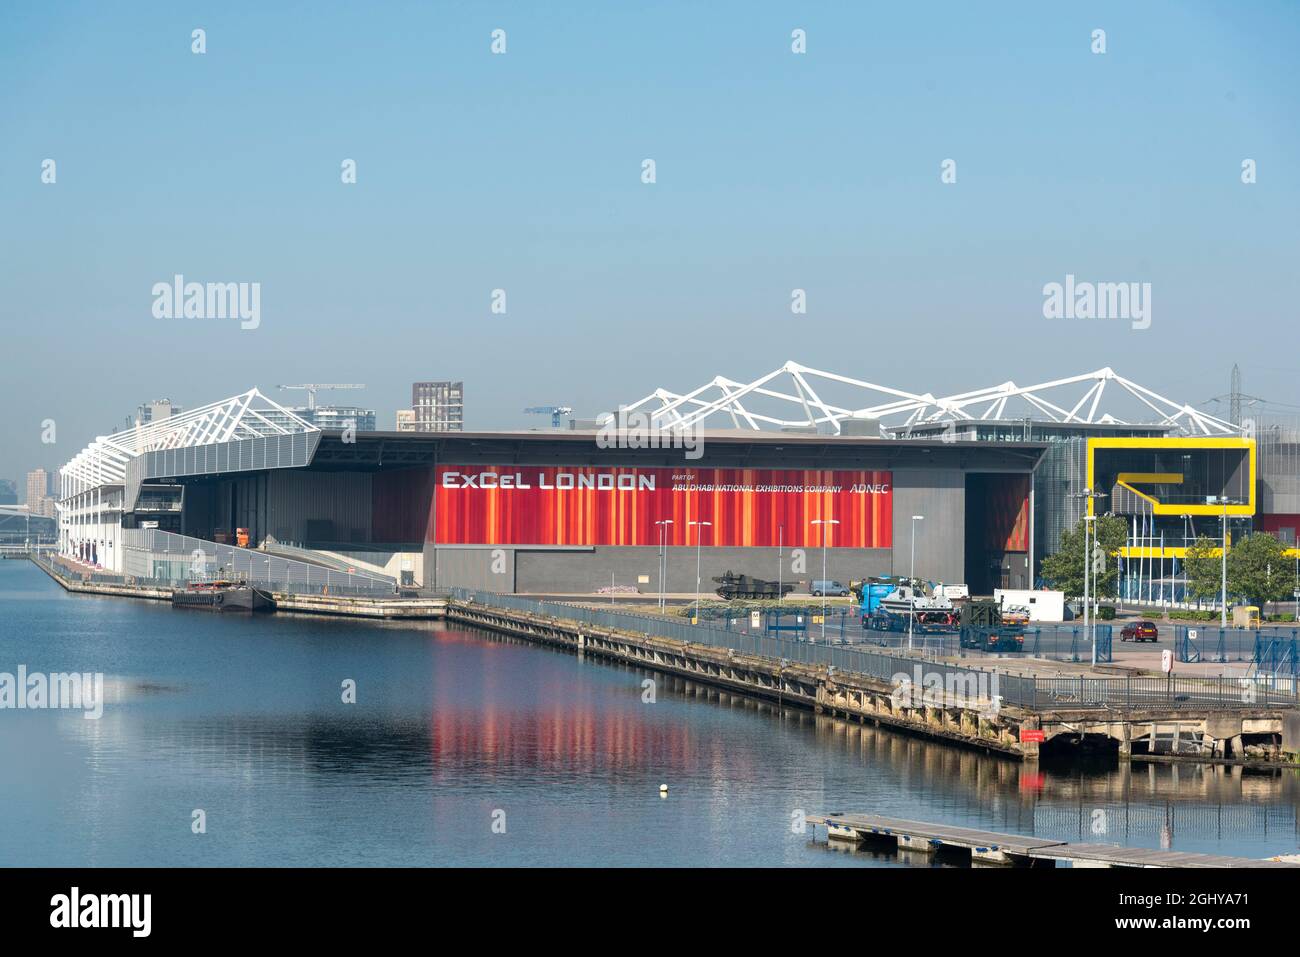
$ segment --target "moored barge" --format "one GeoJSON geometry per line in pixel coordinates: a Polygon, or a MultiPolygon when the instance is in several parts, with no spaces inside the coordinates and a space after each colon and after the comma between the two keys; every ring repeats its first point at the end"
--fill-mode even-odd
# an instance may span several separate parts
{"type": "Polygon", "coordinates": [[[208,582],[192,582],[185,589],[173,589],[171,602],[174,607],[249,613],[258,612],[270,612],[275,610],[275,602],[271,595],[245,583],[219,580],[208,582]]]}

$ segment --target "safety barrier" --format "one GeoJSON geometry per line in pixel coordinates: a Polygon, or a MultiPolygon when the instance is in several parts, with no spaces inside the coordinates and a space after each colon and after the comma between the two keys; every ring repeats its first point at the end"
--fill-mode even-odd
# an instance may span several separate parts
{"type": "Polygon", "coordinates": [[[1212,626],[1179,624],[1174,627],[1176,661],[1189,663],[1204,662],[1224,663],[1231,662],[1257,662],[1260,654],[1260,641],[1300,641],[1300,628],[1290,627],[1258,629],[1236,628],[1223,628],[1217,625],[1212,626]]]}
{"type": "Polygon", "coordinates": [[[84,581],[111,584],[166,588],[182,587],[191,581],[221,578],[245,582],[268,591],[298,594],[325,594],[355,597],[380,597],[395,594],[395,582],[366,573],[348,573],[297,560],[154,529],[123,529],[122,536],[124,574],[111,573],[58,559],[66,573],[84,581]]]}
{"type": "Polygon", "coordinates": [[[944,688],[987,688],[1005,704],[1038,710],[1048,708],[1219,708],[1296,707],[1299,682],[1259,681],[1232,678],[1142,677],[1047,677],[968,668],[913,655],[893,655],[863,646],[818,642],[815,628],[806,640],[733,631],[711,626],[573,604],[538,600],[520,596],[455,588],[450,591],[453,600],[641,635],[707,646],[794,663],[820,665],[897,684],[904,677],[911,681],[941,682],[944,688]]]}

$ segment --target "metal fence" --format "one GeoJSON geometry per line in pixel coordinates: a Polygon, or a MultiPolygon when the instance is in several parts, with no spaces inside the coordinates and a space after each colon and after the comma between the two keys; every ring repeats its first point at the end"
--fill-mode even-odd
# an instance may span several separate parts
{"type": "Polygon", "coordinates": [[[394,581],[364,573],[349,573],[295,560],[154,529],[123,529],[122,534],[123,574],[89,570],[73,564],[64,564],[65,573],[82,580],[104,583],[166,588],[181,587],[191,581],[221,578],[246,582],[265,590],[285,593],[380,597],[395,594],[394,581]]]}
{"type": "Polygon", "coordinates": [[[171,582],[159,579],[134,578],[100,570],[95,570],[57,555],[34,556],[31,561],[64,578],[70,578],[82,582],[119,585],[135,585],[148,588],[164,588],[173,587],[171,582]]]}
{"type": "Polygon", "coordinates": [[[282,593],[323,594],[376,597],[395,594],[394,580],[358,572],[350,573],[298,560],[154,529],[123,529],[124,568],[128,574],[146,578],[163,579],[179,585],[191,581],[221,577],[246,581],[255,586],[282,593]]]}
{"type": "Polygon", "coordinates": [[[818,642],[816,632],[806,640],[730,631],[724,628],[572,604],[537,600],[520,596],[455,588],[450,593],[455,600],[644,635],[698,644],[795,663],[820,665],[897,684],[902,675],[915,685],[938,683],[943,689],[987,689],[987,697],[999,699],[1001,703],[1038,710],[1056,708],[1084,708],[1209,707],[1222,708],[1294,706],[1299,703],[1297,680],[1270,679],[1129,677],[1047,677],[969,668],[915,655],[895,655],[857,645],[818,642]]]}
{"type": "MultiPolygon", "coordinates": [[[[761,609],[733,612],[705,609],[702,625],[735,633],[841,645],[868,645],[947,657],[1023,656],[1078,663],[1092,661],[1092,638],[1080,625],[1033,625],[1018,633],[1005,629],[943,627],[917,623],[909,636],[904,618],[889,619],[894,627],[884,628],[864,625],[858,608],[829,608],[824,616],[817,605],[776,609],[761,609]]],[[[1097,663],[1112,662],[1112,625],[1096,622],[1097,663]]]]}
{"type": "MultiPolygon", "coordinates": [[[[1080,627],[1050,625],[1031,626],[1018,633],[1008,629],[964,627],[955,632],[914,632],[910,639],[906,632],[866,630],[867,641],[888,648],[907,649],[953,657],[994,657],[1014,659],[1022,657],[1076,663],[1093,662],[1092,639],[1091,632],[1080,627]]],[[[1113,662],[1112,627],[1107,624],[1096,624],[1095,628],[1096,646],[1096,663],[1104,664],[1113,662]]]]}
{"type": "Polygon", "coordinates": [[[1208,627],[1201,625],[1175,625],[1175,660],[1188,663],[1203,662],[1261,662],[1261,651],[1266,661],[1273,652],[1261,647],[1261,642],[1266,643],[1273,641],[1294,643],[1300,639],[1300,627],[1259,629],[1208,627]]]}
{"type": "Polygon", "coordinates": [[[1253,661],[1256,671],[1275,676],[1294,679],[1300,675],[1300,642],[1293,631],[1290,637],[1267,637],[1261,634],[1257,636],[1253,661]]]}

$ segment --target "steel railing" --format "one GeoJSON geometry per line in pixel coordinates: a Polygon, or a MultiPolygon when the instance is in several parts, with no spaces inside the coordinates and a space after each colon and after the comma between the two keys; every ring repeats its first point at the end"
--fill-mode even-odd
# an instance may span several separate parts
{"type": "Polygon", "coordinates": [[[123,570],[121,574],[94,569],[57,559],[65,574],[83,581],[111,584],[166,588],[182,587],[191,581],[221,578],[245,582],[267,591],[295,594],[326,594],[347,597],[383,597],[395,594],[394,580],[380,578],[364,573],[348,573],[297,560],[154,529],[122,529],[123,570]]]}
{"type": "MultiPolygon", "coordinates": [[[[743,634],[850,645],[869,645],[892,649],[906,649],[944,657],[1031,657],[1079,663],[1093,660],[1090,633],[1078,625],[1036,624],[1017,632],[1010,629],[916,625],[910,638],[903,618],[888,619],[893,627],[864,627],[859,608],[829,607],[824,616],[819,606],[789,603],[785,607],[743,610],[704,608],[698,625],[743,634]]],[[[1097,664],[1112,663],[1112,625],[1096,622],[1097,664]]]]}
{"type": "Polygon", "coordinates": [[[1292,657],[1288,654],[1300,638],[1300,627],[1272,627],[1256,629],[1237,627],[1222,628],[1218,625],[1180,624],[1174,627],[1176,660],[1183,662],[1252,662],[1263,670],[1293,672],[1292,657]]]}
{"type": "Polygon", "coordinates": [[[450,594],[454,600],[654,637],[666,638],[794,663],[824,666],[897,684],[901,676],[916,684],[918,673],[926,683],[938,682],[943,688],[982,688],[1005,704],[1037,710],[1060,708],[1226,708],[1293,707],[1300,703],[1300,681],[1258,676],[1243,678],[1045,676],[1013,674],[1000,670],[966,668],[914,654],[897,655],[860,646],[821,643],[815,627],[807,640],[732,631],[707,625],[490,592],[453,588],[450,594]]]}

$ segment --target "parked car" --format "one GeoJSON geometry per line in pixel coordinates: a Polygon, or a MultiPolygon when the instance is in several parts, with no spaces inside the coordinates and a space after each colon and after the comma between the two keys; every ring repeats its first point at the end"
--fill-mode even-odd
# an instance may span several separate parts
{"type": "Polygon", "coordinates": [[[818,597],[825,595],[835,597],[847,597],[850,593],[849,588],[845,585],[836,580],[814,580],[812,583],[812,595],[818,597]]]}
{"type": "Polygon", "coordinates": [[[1157,641],[1159,636],[1158,629],[1154,622],[1143,620],[1126,624],[1121,631],[1121,641],[1157,641]]]}

